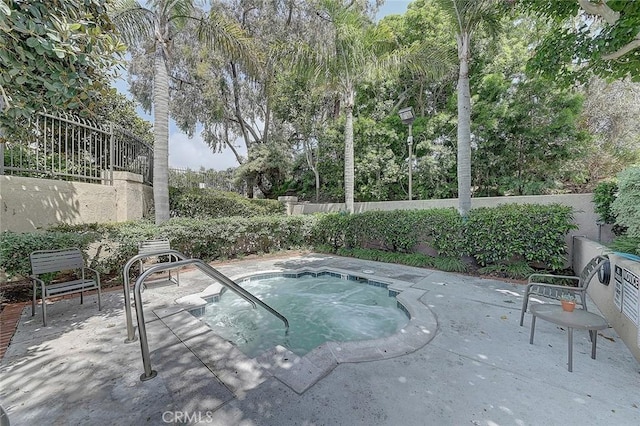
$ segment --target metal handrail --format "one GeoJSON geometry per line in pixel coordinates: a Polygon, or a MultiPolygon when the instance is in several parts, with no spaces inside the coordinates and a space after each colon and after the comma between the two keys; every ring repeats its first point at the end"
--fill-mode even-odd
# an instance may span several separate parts
{"type": "MultiPolygon", "coordinates": [[[[204,273],[217,280],[247,301],[255,308],[259,305],[282,320],[285,324],[287,331],[289,327],[288,320],[272,308],[260,300],[223,274],[214,268],[199,259],[189,259],[182,253],[172,249],[145,253],[134,256],[126,263],[123,269],[123,288],[125,304],[125,313],[127,329],[127,338],[124,343],[130,343],[136,341],[135,330],[132,319],[130,297],[129,291],[130,269],[137,262],[151,257],[164,256],[174,256],[181,261],[188,260],[195,261],[187,264],[194,264],[204,273]]],[[[178,268],[177,262],[168,263],[168,269],[178,268]]],[[[154,270],[160,271],[157,264],[154,270]]]]}
{"type": "Polygon", "coordinates": [[[130,269],[135,263],[152,257],[163,256],[174,256],[180,260],[184,260],[189,259],[183,254],[175,250],[170,249],[166,250],[145,253],[137,255],[128,260],[123,269],[123,286],[125,305],[125,313],[127,329],[127,339],[125,339],[125,343],[130,343],[136,341],[135,330],[133,324],[131,311],[130,294],[129,295],[130,288],[129,284],[130,280],[130,269]]]}
{"type": "Polygon", "coordinates": [[[139,378],[143,381],[151,379],[157,375],[156,371],[152,370],[151,365],[142,300],[141,289],[144,282],[148,276],[158,272],[180,268],[189,265],[194,265],[207,275],[215,279],[241,297],[254,305],[259,305],[283,321],[285,325],[285,334],[288,334],[289,322],[285,317],[217,270],[199,259],[186,259],[166,264],[161,264],[151,267],[141,274],[136,281],[134,288],[134,296],[139,333],[144,372],[139,378]]]}

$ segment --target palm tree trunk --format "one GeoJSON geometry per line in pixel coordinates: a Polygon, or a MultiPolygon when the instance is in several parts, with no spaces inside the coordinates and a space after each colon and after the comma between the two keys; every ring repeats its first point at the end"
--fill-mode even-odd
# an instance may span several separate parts
{"type": "Polygon", "coordinates": [[[458,151],[457,166],[459,213],[462,217],[467,217],[471,206],[471,133],[470,129],[471,117],[471,107],[469,77],[470,33],[462,33],[457,36],[459,63],[459,75],[457,89],[458,96],[457,101],[458,112],[457,147],[458,151]]]}
{"type": "Polygon", "coordinates": [[[169,97],[168,75],[164,56],[161,44],[158,43],[155,54],[154,73],[153,101],[154,111],[154,166],[153,187],[155,214],[155,221],[158,226],[169,219],[168,163],[168,145],[169,97]]]}
{"type": "Polygon", "coordinates": [[[345,104],[346,121],[345,124],[345,169],[344,173],[345,187],[345,200],[346,208],[349,213],[354,213],[354,145],[353,122],[353,109],[355,98],[355,94],[353,90],[347,92],[347,98],[345,104]]]}

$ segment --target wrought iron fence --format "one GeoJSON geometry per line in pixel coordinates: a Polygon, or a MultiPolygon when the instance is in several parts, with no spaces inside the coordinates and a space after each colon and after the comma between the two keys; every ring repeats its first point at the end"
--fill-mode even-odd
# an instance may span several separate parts
{"type": "Polygon", "coordinates": [[[132,134],[114,125],[103,126],[81,118],[65,115],[53,115],[46,113],[40,113],[20,132],[11,134],[6,140],[6,144],[0,144],[0,157],[4,158],[0,165],[0,175],[5,174],[33,177],[101,183],[113,185],[113,171],[126,171],[141,174],[146,184],[152,184],[153,158],[153,148],[132,134]]]}

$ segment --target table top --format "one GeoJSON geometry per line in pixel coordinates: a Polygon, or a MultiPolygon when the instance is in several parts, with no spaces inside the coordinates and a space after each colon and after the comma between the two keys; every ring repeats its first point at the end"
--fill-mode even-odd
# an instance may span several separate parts
{"type": "Polygon", "coordinates": [[[572,312],[568,312],[563,310],[561,305],[549,304],[532,304],[530,307],[531,313],[535,316],[558,325],[562,325],[576,329],[597,330],[608,328],[608,324],[605,318],[599,315],[580,309],[576,309],[572,312]]]}

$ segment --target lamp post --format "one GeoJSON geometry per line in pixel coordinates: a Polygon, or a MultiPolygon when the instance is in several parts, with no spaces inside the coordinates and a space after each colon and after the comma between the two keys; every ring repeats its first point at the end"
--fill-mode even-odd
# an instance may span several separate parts
{"type": "Polygon", "coordinates": [[[412,128],[412,124],[415,118],[412,107],[405,107],[407,108],[400,109],[398,113],[403,123],[404,124],[408,125],[408,135],[407,142],[409,155],[408,182],[408,190],[409,200],[412,200],[412,159],[413,155],[412,150],[413,141],[412,128]]]}

